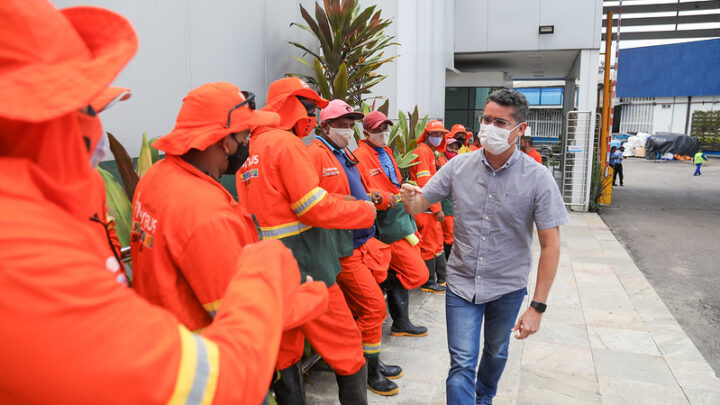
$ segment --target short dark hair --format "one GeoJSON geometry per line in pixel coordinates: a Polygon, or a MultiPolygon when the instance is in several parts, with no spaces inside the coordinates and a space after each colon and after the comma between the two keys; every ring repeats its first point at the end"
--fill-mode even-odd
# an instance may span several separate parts
{"type": "Polygon", "coordinates": [[[529,146],[533,146],[533,138],[530,136],[524,135],[521,137],[521,141],[523,141],[529,145],[529,146]]]}
{"type": "Polygon", "coordinates": [[[502,106],[508,107],[509,106],[514,107],[514,112],[511,116],[515,119],[517,123],[526,122],[529,111],[529,106],[526,97],[521,93],[512,89],[502,88],[497,90],[496,90],[489,94],[484,105],[491,101],[502,106]]]}

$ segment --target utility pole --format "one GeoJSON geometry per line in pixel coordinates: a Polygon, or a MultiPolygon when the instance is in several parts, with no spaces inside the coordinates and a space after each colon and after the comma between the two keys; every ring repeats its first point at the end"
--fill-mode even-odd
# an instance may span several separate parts
{"type": "Polygon", "coordinates": [[[608,163],[609,159],[608,153],[609,149],[609,134],[611,122],[611,87],[610,72],[611,62],[612,40],[613,12],[609,10],[606,17],[605,47],[604,68],[603,93],[602,121],[601,136],[599,144],[599,160],[602,168],[601,179],[603,186],[602,192],[597,202],[601,204],[611,204],[612,190],[611,181],[612,171],[609,167],[608,163]]]}

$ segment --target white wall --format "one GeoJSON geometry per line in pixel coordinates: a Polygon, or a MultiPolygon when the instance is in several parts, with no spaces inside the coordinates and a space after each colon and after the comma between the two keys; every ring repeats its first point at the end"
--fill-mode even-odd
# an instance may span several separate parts
{"type": "Polygon", "coordinates": [[[600,45],[602,14],[602,0],[455,0],[454,38],[455,52],[480,52],[563,49],[597,49],[600,45]],[[538,32],[539,25],[554,25],[554,34],[540,36],[538,32]]]}
{"type": "Polygon", "coordinates": [[[115,81],[115,85],[131,88],[133,94],[132,98],[101,114],[105,129],[115,134],[126,147],[131,155],[139,154],[141,135],[145,130],[150,138],[166,134],[172,129],[183,98],[188,91],[206,82],[228,81],[255,93],[259,105],[264,105],[268,84],[287,73],[303,71],[304,65],[292,59],[292,55],[301,56],[300,52],[286,42],[292,40],[307,44],[311,42],[310,35],[295,27],[289,27],[290,23],[301,21],[298,3],[302,3],[307,9],[315,3],[309,0],[296,1],[280,0],[248,1],[218,0],[200,2],[188,0],[172,1],[150,0],[53,0],[58,8],[80,5],[96,5],[111,9],[125,16],[135,27],[140,43],[138,53],[115,81]]]}

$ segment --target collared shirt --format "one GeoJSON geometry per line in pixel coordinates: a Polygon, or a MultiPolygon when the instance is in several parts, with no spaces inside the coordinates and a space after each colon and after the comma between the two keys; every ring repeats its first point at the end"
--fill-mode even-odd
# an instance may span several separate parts
{"type": "Polygon", "coordinates": [[[557,184],[550,171],[517,149],[500,169],[494,170],[486,159],[484,150],[459,155],[451,160],[437,172],[423,188],[423,197],[430,203],[439,202],[448,197],[452,199],[455,217],[454,228],[454,243],[447,269],[447,283],[452,292],[468,301],[479,303],[489,302],[505,294],[527,286],[532,261],[531,250],[533,222],[539,231],[568,223],[568,216],[557,184]]]}
{"type": "Polygon", "coordinates": [[[617,164],[621,164],[622,162],[622,152],[618,151],[614,152],[611,152],[610,155],[609,164],[612,165],[617,164]]]}
{"type": "Polygon", "coordinates": [[[390,157],[385,149],[381,147],[377,147],[370,145],[378,154],[380,165],[385,174],[393,184],[399,185],[400,184],[397,178],[394,165],[390,157]]]}
{"type": "MultiPolygon", "coordinates": [[[[333,153],[338,160],[345,173],[348,180],[352,196],[359,200],[369,201],[370,200],[362,182],[361,176],[354,162],[350,160],[344,151],[336,148],[320,136],[315,136],[315,138],[323,142],[333,153]]],[[[353,230],[353,248],[356,249],[362,246],[371,238],[375,235],[375,226],[363,229],[357,229],[353,230]]]]}

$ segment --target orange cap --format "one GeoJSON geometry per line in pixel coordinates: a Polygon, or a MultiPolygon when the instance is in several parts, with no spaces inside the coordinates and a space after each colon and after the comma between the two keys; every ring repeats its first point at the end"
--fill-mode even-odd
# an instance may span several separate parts
{"type": "Polygon", "coordinates": [[[0,11],[3,21],[0,25],[0,117],[12,120],[28,122],[42,122],[61,116],[84,107],[106,87],[107,87],[135,53],[137,48],[137,37],[130,23],[123,17],[106,9],[91,7],[78,7],[65,9],[59,12],[46,0],[2,0],[0,4],[0,11]]]}
{"type": "Polygon", "coordinates": [[[451,131],[445,136],[448,138],[452,137],[452,139],[456,137],[458,133],[463,133],[466,137],[467,133],[466,128],[461,124],[456,124],[452,126],[451,131]]]}
{"type": "Polygon", "coordinates": [[[190,91],[184,99],[173,130],[153,143],[153,147],[172,155],[181,155],[192,149],[204,150],[229,134],[243,131],[260,125],[276,125],[279,121],[278,114],[271,112],[251,110],[249,103],[235,109],[236,106],[246,101],[245,97],[235,85],[225,82],[204,84],[190,91]],[[231,114],[230,126],[226,128],[228,122],[229,114],[231,114]]]}
{"type": "MultiPolygon", "coordinates": [[[[438,120],[432,120],[427,123],[423,132],[419,137],[417,143],[420,144],[424,142],[429,132],[442,132],[446,133],[450,131],[444,128],[442,121],[438,120]]],[[[434,149],[442,153],[445,149],[446,144],[445,137],[443,137],[441,144],[434,149]]]]}

